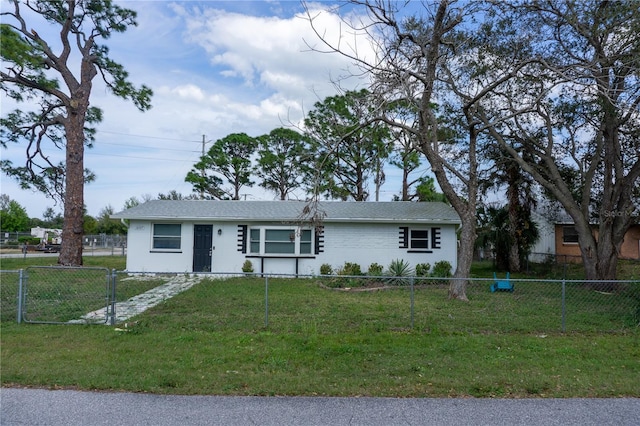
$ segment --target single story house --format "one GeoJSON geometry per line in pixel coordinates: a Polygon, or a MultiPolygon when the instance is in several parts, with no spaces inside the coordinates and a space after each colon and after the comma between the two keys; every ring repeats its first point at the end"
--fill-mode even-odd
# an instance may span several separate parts
{"type": "Polygon", "coordinates": [[[153,200],[110,216],[128,222],[127,250],[127,270],[131,272],[211,272],[240,273],[246,260],[251,261],[255,273],[319,274],[321,265],[328,264],[335,270],[348,262],[359,264],[365,273],[373,262],[386,268],[393,260],[400,259],[414,266],[419,263],[434,264],[439,261],[449,261],[455,271],[457,256],[457,242],[456,231],[461,222],[453,208],[443,203],[415,202],[319,202],[318,209],[324,217],[317,223],[306,221],[303,212],[308,203],[300,201],[232,201],[190,200],[153,200]]]}
{"type": "MultiPolygon", "coordinates": [[[[563,262],[582,263],[580,247],[578,243],[578,236],[577,231],[573,222],[561,222],[555,224],[555,237],[556,257],[558,261],[563,262]]],[[[635,259],[640,260],[640,224],[632,224],[625,234],[619,255],[619,259],[635,259]]],[[[593,233],[597,238],[598,232],[598,228],[596,224],[592,225],[593,233]]]]}

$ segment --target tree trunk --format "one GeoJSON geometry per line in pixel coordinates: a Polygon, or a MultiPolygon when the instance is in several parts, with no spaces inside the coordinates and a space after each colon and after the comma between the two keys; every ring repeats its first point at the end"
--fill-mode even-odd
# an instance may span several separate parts
{"type": "Polygon", "coordinates": [[[83,235],[84,201],[83,191],[84,187],[84,117],[75,113],[75,111],[70,114],[66,127],[67,142],[66,147],[66,167],[64,205],[64,220],[61,251],[58,260],[58,264],[66,266],[79,266],[83,265],[82,252],[83,246],[82,241],[83,235]]]}
{"type": "Polygon", "coordinates": [[[404,168],[403,168],[402,189],[401,201],[410,201],[409,192],[409,187],[408,183],[409,177],[409,172],[406,167],[404,168]]]}
{"type": "Polygon", "coordinates": [[[508,206],[507,205],[508,212],[510,243],[508,258],[508,268],[510,272],[520,272],[521,267],[520,262],[520,253],[519,246],[520,240],[518,237],[518,220],[519,204],[518,183],[519,183],[517,166],[511,162],[507,164],[507,181],[508,186],[507,190],[508,206]]]}
{"type": "MultiPolygon", "coordinates": [[[[599,227],[599,232],[597,246],[597,257],[598,261],[596,265],[597,275],[597,279],[602,280],[615,280],[617,277],[617,269],[618,259],[625,233],[628,228],[627,219],[622,216],[617,215],[613,218],[612,215],[601,214],[602,220],[599,227]]],[[[610,290],[615,288],[614,283],[605,283],[607,282],[596,285],[600,290],[610,290]]]]}
{"type": "MultiPolygon", "coordinates": [[[[596,266],[597,270],[597,276],[599,280],[615,280],[617,276],[618,250],[611,244],[603,244],[599,240],[598,249],[598,261],[596,266]]],[[[608,282],[604,282],[597,285],[598,289],[605,290],[610,290],[615,287],[614,283],[608,282]]]]}
{"type": "Polygon", "coordinates": [[[471,267],[473,259],[473,254],[474,244],[476,237],[476,219],[474,214],[467,213],[460,215],[462,223],[460,233],[460,244],[457,259],[457,267],[453,279],[450,284],[449,289],[449,298],[464,301],[468,301],[466,294],[467,279],[470,275],[471,267]]]}

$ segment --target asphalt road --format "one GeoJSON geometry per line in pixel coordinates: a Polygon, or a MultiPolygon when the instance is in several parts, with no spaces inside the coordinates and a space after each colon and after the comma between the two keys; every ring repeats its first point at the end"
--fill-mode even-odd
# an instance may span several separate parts
{"type": "Polygon", "coordinates": [[[165,395],[8,388],[2,388],[0,392],[0,424],[4,426],[27,425],[33,426],[42,425],[50,426],[139,425],[168,426],[215,425],[235,426],[255,425],[268,426],[299,425],[303,426],[324,425],[338,426],[343,425],[389,426],[402,425],[475,426],[524,425],[637,426],[640,422],[640,398],[586,399],[434,399],[286,397],[169,396],[165,395]]]}

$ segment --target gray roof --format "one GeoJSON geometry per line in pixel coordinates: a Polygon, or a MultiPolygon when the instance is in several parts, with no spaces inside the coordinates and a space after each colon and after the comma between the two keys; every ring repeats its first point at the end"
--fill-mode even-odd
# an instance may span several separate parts
{"type": "MultiPolygon", "coordinates": [[[[112,215],[114,219],[165,220],[179,219],[184,220],[192,220],[213,219],[219,221],[300,221],[309,218],[303,212],[308,203],[301,201],[251,201],[187,200],[153,200],[112,215]]],[[[420,223],[441,223],[460,224],[460,219],[454,209],[445,203],[435,202],[347,202],[325,201],[318,204],[318,210],[324,214],[323,222],[397,222],[420,223]]]]}

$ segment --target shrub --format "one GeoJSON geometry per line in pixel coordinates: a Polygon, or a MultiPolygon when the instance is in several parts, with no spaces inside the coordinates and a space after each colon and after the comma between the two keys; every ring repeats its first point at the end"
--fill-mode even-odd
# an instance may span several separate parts
{"type": "Polygon", "coordinates": [[[326,264],[322,264],[320,268],[320,274],[323,275],[331,275],[333,274],[333,270],[331,266],[331,265],[324,263],[326,264]]]}
{"type": "Polygon", "coordinates": [[[366,281],[361,278],[354,277],[357,276],[364,275],[361,271],[360,265],[356,263],[347,262],[341,267],[334,272],[339,276],[334,279],[329,280],[328,286],[336,288],[359,287],[364,285],[366,281]]]}
{"type": "Polygon", "coordinates": [[[420,263],[416,265],[415,269],[415,273],[417,277],[425,277],[429,275],[429,272],[432,266],[428,263],[420,263]]]}
{"type": "Polygon", "coordinates": [[[439,261],[434,264],[433,271],[431,275],[434,277],[451,277],[452,275],[452,266],[450,262],[446,261],[439,261]]]}
{"type": "Polygon", "coordinates": [[[383,266],[377,263],[373,263],[369,266],[368,271],[368,275],[371,276],[381,276],[383,273],[383,266]]]}
{"type": "Polygon", "coordinates": [[[246,273],[250,273],[254,272],[253,266],[251,261],[247,259],[243,264],[242,269],[243,272],[246,273]]]}
{"type": "Polygon", "coordinates": [[[360,265],[356,263],[346,262],[345,262],[344,266],[337,271],[338,276],[339,275],[349,275],[353,276],[362,275],[361,269],[360,265]]]}
{"type": "Polygon", "coordinates": [[[414,272],[409,264],[403,260],[397,259],[392,261],[388,268],[387,273],[390,278],[386,281],[393,285],[404,285],[408,283],[408,277],[412,276],[414,272]]]}
{"type": "Polygon", "coordinates": [[[40,243],[40,239],[35,237],[24,236],[20,236],[19,238],[18,236],[18,243],[23,244],[33,245],[37,245],[40,243]]]}

